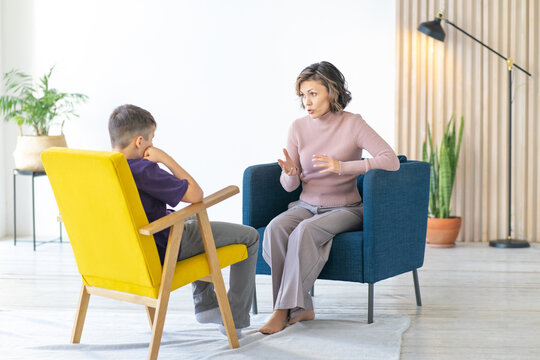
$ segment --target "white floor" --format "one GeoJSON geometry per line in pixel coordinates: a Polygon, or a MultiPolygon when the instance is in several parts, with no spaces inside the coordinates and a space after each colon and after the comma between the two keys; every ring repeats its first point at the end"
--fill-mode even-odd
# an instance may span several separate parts
{"type": "MultiPolygon", "coordinates": [[[[416,307],[411,273],[406,274],[375,284],[375,322],[379,314],[409,314],[412,326],[404,333],[401,359],[540,359],[540,243],[526,249],[493,249],[484,244],[461,243],[454,249],[426,249],[425,266],[418,271],[423,304],[421,308],[416,307]]],[[[0,241],[0,310],[17,309],[75,309],[79,292],[80,282],[69,244],[43,244],[33,253],[31,243],[19,243],[15,248],[11,240],[0,241]]],[[[328,281],[317,281],[315,291],[316,312],[322,314],[349,314],[365,320],[367,305],[367,285],[328,281]]],[[[170,303],[170,311],[192,313],[191,288],[187,287],[173,293],[170,303]]],[[[259,313],[269,313],[271,309],[270,281],[268,276],[257,276],[259,313]]],[[[140,307],[93,296],[89,309],[133,310],[140,307]]]]}

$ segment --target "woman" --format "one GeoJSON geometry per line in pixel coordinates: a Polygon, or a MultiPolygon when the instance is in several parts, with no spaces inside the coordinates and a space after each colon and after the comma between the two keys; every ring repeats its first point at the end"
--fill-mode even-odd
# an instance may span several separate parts
{"type": "Polygon", "coordinates": [[[285,190],[291,192],[302,183],[302,191],[299,201],[289,204],[289,209],[272,220],[265,230],[263,246],[263,257],[272,270],[274,312],[266,324],[258,330],[265,334],[272,334],[280,331],[290,324],[315,318],[312,300],[309,292],[327,260],[334,236],[339,233],[359,230],[362,224],[363,206],[356,182],[357,177],[371,169],[399,170],[399,162],[392,148],[358,115],[343,111],[352,98],[346,87],[345,78],[335,66],[328,62],[321,62],[310,65],[301,72],[296,81],[296,90],[303,108],[307,110],[308,116],[297,119],[290,128],[283,160],[277,160],[282,170],[280,181],[285,190]],[[374,158],[362,159],[362,149],[367,150],[374,158]]]}

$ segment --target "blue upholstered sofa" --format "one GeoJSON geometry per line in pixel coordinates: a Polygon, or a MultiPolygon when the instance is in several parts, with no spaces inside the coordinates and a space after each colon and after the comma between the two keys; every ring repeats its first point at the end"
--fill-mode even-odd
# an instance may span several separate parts
{"type": "MultiPolygon", "coordinates": [[[[413,275],[417,305],[421,307],[421,302],[417,271],[423,264],[427,221],[429,182],[430,171],[428,162],[408,161],[405,156],[400,156],[400,170],[393,172],[376,169],[358,177],[357,184],[364,203],[363,230],[338,234],[334,239],[328,261],[318,279],[329,279],[364,283],[368,283],[368,323],[373,322],[373,298],[374,284],[381,280],[411,271],[413,275]]],[[[262,248],[264,229],[271,219],[287,209],[289,203],[298,199],[301,189],[288,193],[282,187],[279,180],[281,170],[277,163],[250,166],[245,170],[243,180],[243,223],[257,229],[261,238],[257,268],[257,274],[270,274],[270,269],[262,257],[262,248]]],[[[256,295],[254,298],[253,311],[257,313],[256,295]]]]}

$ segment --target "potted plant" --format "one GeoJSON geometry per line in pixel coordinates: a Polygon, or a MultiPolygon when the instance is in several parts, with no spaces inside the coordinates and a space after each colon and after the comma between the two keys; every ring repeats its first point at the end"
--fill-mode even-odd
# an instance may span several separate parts
{"type": "Polygon", "coordinates": [[[3,75],[5,95],[0,96],[0,112],[6,122],[13,121],[19,126],[19,135],[14,155],[16,168],[20,170],[33,171],[44,171],[39,154],[44,150],[52,146],[67,146],[63,132],[63,128],[65,121],[72,117],[78,117],[74,109],[76,104],[87,101],[88,96],[77,93],[65,93],[49,86],[49,81],[53,71],[54,65],[40,80],[36,85],[33,81],[32,77],[18,70],[11,70],[3,75]],[[59,127],[59,135],[52,136],[48,133],[55,124],[59,127]],[[23,128],[30,129],[30,134],[23,134],[23,128]]]}
{"type": "Polygon", "coordinates": [[[429,162],[431,170],[430,177],[429,206],[429,212],[427,232],[427,244],[434,247],[453,247],[461,226],[461,217],[450,216],[450,204],[459,157],[463,130],[463,124],[464,120],[462,115],[458,136],[456,137],[455,115],[452,115],[445,128],[443,136],[441,140],[440,151],[433,143],[429,123],[427,127],[428,131],[429,153],[425,140],[423,144],[423,161],[429,162]]]}

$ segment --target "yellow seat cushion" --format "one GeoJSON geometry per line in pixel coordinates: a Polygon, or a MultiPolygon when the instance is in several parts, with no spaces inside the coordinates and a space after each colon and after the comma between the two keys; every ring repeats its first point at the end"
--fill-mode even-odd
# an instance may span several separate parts
{"type": "MultiPolygon", "coordinates": [[[[203,253],[177,262],[171,288],[171,291],[175,290],[194,281],[198,280],[210,274],[210,270],[206,258],[206,254],[203,253]]],[[[87,276],[83,276],[83,283],[86,285],[110,289],[154,298],[158,298],[159,282],[156,287],[142,287],[137,284],[114,281],[107,278],[102,278],[87,276]]],[[[247,249],[245,245],[237,244],[233,244],[216,249],[221,269],[247,258],[247,249]]]]}
{"type": "MultiPolygon", "coordinates": [[[[176,267],[172,284],[172,291],[192,282],[202,278],[210,274],[209,264],[206,260],[206,255],[204,253],[179,261],[176,267]]],[[[237,244],[233,244],[216,249],[221,269],[223,268],[247,258],[247,249],[245,245],[237,244]]]]}

